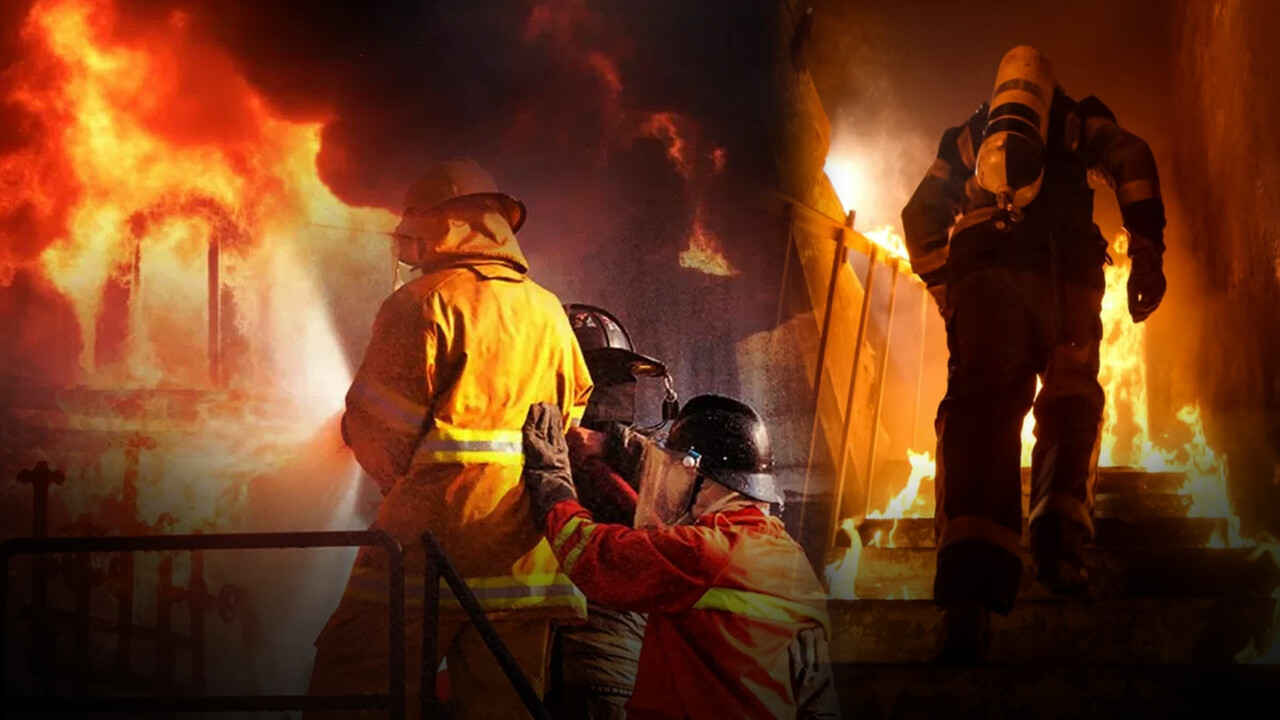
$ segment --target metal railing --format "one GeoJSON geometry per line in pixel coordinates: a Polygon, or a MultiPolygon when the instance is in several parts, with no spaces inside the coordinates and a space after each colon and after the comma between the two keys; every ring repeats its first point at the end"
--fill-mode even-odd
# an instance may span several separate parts
{"type": "MultiPolygon", "coordinates": [[[[103,714],[196,712],[205,713],[323,710],[386,710],[391,719],[406,717],[405,650],[405,622],[406,588],[403,552],[398,542],[382,531],[325,531],[319,532],[259,533],[153,536],[32,538],[13,538],[0,543],[0,647],[8,647],[8,580],[11,560],[18,555],[81,554],[186,551],[289,549],[335,547],[379,547],[389,554],[389,692],[380,694],[121,697],[85,696],[74,697],[14,696],[9,693],[5,651],[0,654],[0,717],[12,714],[51,713],[103,714]]],[[[530,713],[536,720],[551,720],[551,716],[438,540],[429,531],[421,537],[427,561],[424,578],[422,658],[420,708],[422,718],[439,717],[444,713],[437,691],[438,658],[439,584],[442,578],[481,636],[530,713]]]]}
{"type": "MultiPolygon", "coordinates": [[[[908,260],[890,252],[853,229],[855,213],[851,212],[841,221],[794,198],[781,195],[785,254],[778,309],[778,325],[782,322],[786,305],[792,256],[798,254],[797,231],[835,246],[826,289],[817,353],[812,400],[812,420],[804,485],[805,497],[811,493],[819,438],[823,431],[821,414],[824,399],[825,373],[833,372],[828,366],[828,355],[834,331],[833,312],[843,268],[851,270],[850,252],[862,253],[868,260],[866,273],[860,278],[863,292],[855,333],[853,355],[842,413],[838,454],[834,455],[835,471],[832,480],[832,506],[827,521],[828,536],[835,539],[845,512],[847,489],[856,472],[849,459],[852,455],[854,403],[860,380],[859,370],[868,340],[878,265],[891,272],[884,330],[873,387],[870,435],[866,440],[861,490],[865,495],[860,513],[863,517],[870,513],[878,449],[877,444],[895,315],[898,285],[904,275],[921,290],[920,338],[915,403],[911,424],[913,446],[920,417],[928,307],[932,301],[925,287],[912,274],[908,260]]],[[[809,520],[802,515],[801,526],[809,520]]],[[[811,304],[816,316],[819,308],[811,304]]]]}

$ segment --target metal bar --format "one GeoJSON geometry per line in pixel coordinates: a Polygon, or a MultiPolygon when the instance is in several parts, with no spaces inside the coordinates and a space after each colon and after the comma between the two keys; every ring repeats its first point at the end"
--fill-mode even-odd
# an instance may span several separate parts
{"type": "Polygon", "coordinates": [[[405,587],[403,553],[398,543],[383,531],[314,531],[283,533],[237,533],[205,535],[30,538],[11,538],[0,542],[0,647],[8,648],[8,584],[10,560],[18,554],[42,555],[46,554],[276,549],[365,546],[382,547],[389,555],[391,657],[390,668],[390,693],[383,695],[327,696],[270,695],[258,696],[182,696],[121,698],[11,697],[7,683],[6,652],[0,653],[0,717],[10,714],[85,712],[99,714],[125,713],[230,712],[325,709],[387,709],[391,718],[402,720],[405,714],[404,666],[404,633],[405,587]]]}
{"type": "Polygon", "coordinates": [[[391,657],[389,662],[390,670],[389,704],[388,717],[392,720],[404,720],[407,710],[405,656],[405,616],[406,584],[403,552],[390,536],[385,536],[387,540],[393,544],[395,549],[387,548],[389,559],[388,567],[389,574],[390,614],[389,624],[391,657]]]}
{"type": "Polygon", "coordinates": [[[73,676],[72,691],[74,695],[88,695],[89,686],[87,680],[88,670],[91,666],[90,629],[92,578],[91,557],[86,555],[67,560],[73,564],[75,618],[73,622],[73,643],[72,666],[75,672],[73,676]]]}
{"type": "Polygon", "coordinates": [[[470,619],[516,691],[520,696],[527,710],[537,720],[553,720],[550,714],[501,639],[472,592],[433,535],[428,532],[423,534],[423,541],[427,554],[435,558],[438,570],[470,619]]]}
{"type": "Polygon", "coordinates": [[[890,264],[892,276],[888,300],[885,334],[877,376],[878,381],[876,386],[866,467],[866,512],[869,513],[871,509],[872,486],[875,474],[875,464],[878,436],[877,430],[882,409],[883,394],[887,379],[888,360],[896,301],[896,289],[901,275],[897,261],[890,264]]]}
{"type": "Polygon", "coordinates": [[[173,555],[167,554],[160,559],[158,572],[159,578],[156,588],[156,624],[159,634],[156,646],[156,660],[153,679],[153,693],[161,695],[172,695],[176,679],[174,666],[176,658],[176,648],[172,640],[173,634],[172,616],[175,592],[172,581],[173,571],[173,555]]]}
{"type": "Polygon", "coordinates": [[[208,324],[207,335],[208,367],[210,382],[216,386],[220,380],[219,334],[220,324],[220,242],[216,232],[209,237],[207,263],[207,296],[208,324]]]}
{"type": "Polygon", "coordinates": [[[788,278],[790,270],[790,263],[794,241],[794,206],[788,203],[784,209],[783,226],[784,241],[783,246],[783,260],[778,305],[775,323],[775,328],[783,323],[783,317],[786,305],[786,294],[788,287],[788,278]]]}
{"type": "Polygon", "coordinates": [[[189,633],[191,640],[191,649],[189,653],[190,671],[190,683],[196,694],[203,694],[205,690],[205,645],[206,637],[204,624],[207,598],[207,589],[204,577],[204,560],[202,551],[193,551],[190,558],[191,566],[186,595],[189,621],[189,633]]]}
{"type": "Polygon", "coordinates": [[[57,697],[53,698],[31,697],[8,697],[0,714],[69,713],[111,714],[176,713],[190,712],[213,713],[285,711],[296,710],[393,710],[394,703],[387,695],[362,694],[358,695],[306,695],[238,696],[223,695],[206,697],[184,696],[162,697],[57,697]]]}
{"type": "MultiPolygon", "coordinates": [[[[806,466],[806,472],[803,488],[803,497],[809,497],[814,458],[821,428],[820,411],[826,355],[829,344],[831,323],[834,313],[834,301],[841,269],[848,262],[848,248],[843,242],[838,242],[834,250],[833,258],[828,286],[822,327],[820,334],[815,373],[815,381],[811,430],[806,466]]],[[[845,230],[851,232],[855,217],[855,211],[850,211],[846,218],[845,230]]],[[[802,509],[800,525],[805,526],[804,510],[802,509]]]]}
{"type": "Polygon", "coordinates": [[[919,357],[914,409],[912,427],[912,435],[911,448],[916,451],[920,450],[918,443],[918,428],[920,415],[927,335],[927,322],[930,302],[932,297],[927,287],[921,284],[920,340],[919,349],[919,357]]]}
{"type": "MultiPolygon", "coordinates": [[[[135,576],[135,565],[132,553],[118,554],[120,577],[115,580],[116,584],[117,617],[115,629],[117,640],[114,673],[122,680],[132,675],[132,641],[135,634],[133,615],[135,576]]],[[[97,618],[89,617],[90,622],[94,622],[97,618]]]]}
{"type": "Polygon", "coordinates": [[[424,609],[421,660],[420,715],[421,719],[444,717],[444,709],[441,705],[437,688],[439,661],[439,587],[440,577],[437,558],[428,550],[426,557],[424,576],[424,594],[423,605],[424,609]]]}
{"type": "Polygon", "coordinates": [[[863,285],[864,295],[856,337],[853,361],[850,374],[837,472],[835,478],[834,496],[831,514],[830,535],[834,538],[839,529],[845,484],[845,475],[848,463],[848,449],[854,412],[853,405],[860,361],[869,323],[869,316],[874,287],[876,265],[881,251],[878,245],[874,244],[868,257],[868,266],[863,285]]]}

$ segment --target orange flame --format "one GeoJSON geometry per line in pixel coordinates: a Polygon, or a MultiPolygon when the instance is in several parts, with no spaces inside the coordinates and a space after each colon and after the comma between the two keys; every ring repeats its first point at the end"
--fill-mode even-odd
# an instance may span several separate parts
{"type": "MultiPolygon", "coordinates": [[[[276,115],[222,53],[191,39],[186,16],[174,13],[164,31],[124,44],[113,36],[114,8],[108,0],[45,0],[32,7],[22,34],[29,51],[14,71],[15,87],[8,98],[37,120],[44,143],[35,151],[0,157],[0,178],[34,178],[36,182],[15,184],[8,200],[46,209],[65,207],[65,222],[37,259],[46,276],[74,305],[84,343],[82,374],[90,385],[113,388],[183,387],[210,391],[197,402],[195,422],[182,422],[146,411],[126,418],[70,414],[65,423],[72,428],[137,432],[153,440],[135,449],[141,512],[150,519],[169,513],[186,529],[222,524],[244,500],[247,482],[308,440],[340,407],[350,373],[321,295],[303,258],[340,251],[355,272],[374,258],[383,269],[390,242],[361,232],[390,231],[396,220],[388,211],[347,207],[321,181],[316,166],[322,123],[289,121],[276,115]],[[210,244],[219,244],[227,326],[246,344],[228,391],[209,383],[207,268],[210,244]],[[105,317],[124,325],[118,358],[98,354],[96,334],[105,317]],[[306,232],[309,222],[351,229],[340,232],[306,232]],[[246,401],[244,395],[272,397],[265,406],[246,401]],[[112,292],[128,300],[106,302],[112,292]],[[199,484],[215,477],[227,484],[199,484]]],[[[129,458],[124,447],[67,471],[88,476],[106,494],[129,458]]]]}
{"type": "Polygon", "coordinates": [[[698,207],[690,233],[688,248],[679,254],[679,263],[681,267],[696,270],[707,274],[719,276],[731,276],[737,273],[730,265],[722,250],[718,237],[703,226],[701,215],[701,207],[698,207]]]}
{"type": "Polygon", "coordinates": [[[691,178],[693,171],[693,163],[688,154],[686,142],[680,133],[677,124],[680,116],[673,112],[657,112],[649,115],[642,124],[640,129],[642,134],[662,141],[667,146],[667,156],[678,173],[687,180],[691,178]]]}

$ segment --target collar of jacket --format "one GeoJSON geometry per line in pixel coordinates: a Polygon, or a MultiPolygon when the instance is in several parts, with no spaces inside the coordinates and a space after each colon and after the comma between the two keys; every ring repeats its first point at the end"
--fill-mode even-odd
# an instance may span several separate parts
{"type": "Polygon", "coordinates": [[[495,277],[506,277],[510,274],[496,268],[516,271],[520,276],[528,272],[528,263],[519,246],[514,233],[505,227],[492,235],[472,230],[464,225],[452,230],[448,236],[426,248],[423,256],[422,269],[425,273],[449,267],[473,267],[485,266],[488,270],[478,272],[486,277],[485,272],[496,273],[495,277]]]}

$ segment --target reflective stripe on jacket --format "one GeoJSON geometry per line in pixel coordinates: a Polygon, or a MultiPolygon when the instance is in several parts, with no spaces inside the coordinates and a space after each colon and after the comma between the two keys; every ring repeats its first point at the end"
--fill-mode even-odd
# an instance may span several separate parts
{"type": "MultiPolygon", "coordinates": [[[[405,547],[408,584],[421,598],[422,532],[432,530],[487,610],[546,614],[553,617],[585,617],[585,599],[559,569],[556,558],[539,532],[521,481],[522,462],[521,429],[530,404],[550,401],[562,407],[567,425],[581,417],[592,387],[582,355],[559,299],[524,275],[526,264],[512,236],[498,240],[478,232],[455,241],[457,248],[437,248],[431,256],[443,264],[401,287],[380,308],[366,354],[347,396],[343,433],[361,465],[387,492],[374,527],[388,532],[405,547]]],[[[347,591],[368,599],[386,599],[385,557],[377,550],[361,551],[347,591]]],[[[442,607],[449,608],[450,595],[442,592],[442,607]]]]}
{"type": "Polygon", "coordinates": [[[825,594],[800,547],[787,535],[780,521],[751,507],[705,517],[695,525],[661,530],[637,530],[621,525],[595,523],[588,512],[574,501],[557,504],[548,518],[547,534],[566,572],[593,601],[610,607],[649,613],[635,690],[627,706],[628,718],[775,718],[795,716],[797,701],[789,657],[792,644],[802,631],[818,627],[829,633],[825,594]]]}

